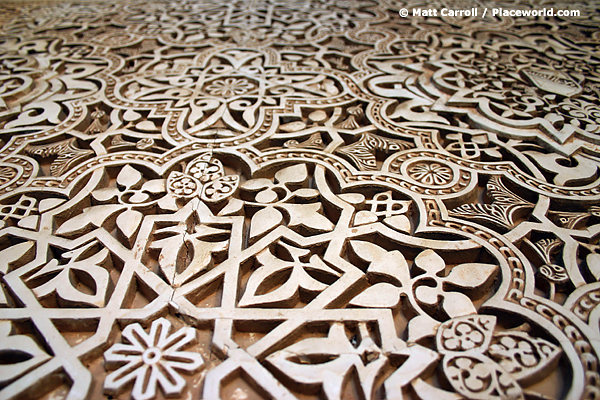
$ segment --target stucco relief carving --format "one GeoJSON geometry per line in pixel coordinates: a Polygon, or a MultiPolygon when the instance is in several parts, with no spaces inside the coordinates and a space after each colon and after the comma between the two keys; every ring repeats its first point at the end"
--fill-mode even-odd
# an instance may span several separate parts
{"type": "MultiPolygon", "coordinates": [[[[592,399],[600,397],[600,169],[600,9],[596,3],[551,3],[543,7],[580,9],[581,17],[399,17],[401,8],[492,7],[481,2],[279,0],[219,2],[176,1],[7,3],[0,6],[0,398],[78,399],[297,399],[592,399]]],[[[505,9],[538,7],[527,2],[505,1],[505,9]]]]}

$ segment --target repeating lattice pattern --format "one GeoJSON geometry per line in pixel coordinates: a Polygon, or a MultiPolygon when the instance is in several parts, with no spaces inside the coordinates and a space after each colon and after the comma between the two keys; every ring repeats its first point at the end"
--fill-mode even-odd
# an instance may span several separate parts
{"type": "Polygon", "coordinates": [[[473,0],[383,0],[139,1],[0,4],[0,399],[149,399],[171,397],[186,399],[469,399],[600,399],[600,40],[600,3],[580,1],[560,3],[514,0],[486,4],[473,0]],[[581,17],[437,16],[400,18],[400,9],[534,8],[579,9],[581,17]]]}

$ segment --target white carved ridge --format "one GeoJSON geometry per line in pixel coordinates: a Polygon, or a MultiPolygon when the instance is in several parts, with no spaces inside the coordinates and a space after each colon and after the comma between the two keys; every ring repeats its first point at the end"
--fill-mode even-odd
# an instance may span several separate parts
{"type": "MultiPolygon", "coordinates": [[[[416,16],[402,17],[402,10],[421,9],[419,1],[372,0],[360,1],[309,0],[207,1],[47,2],[6,0],[0,7],[0,399],[297,399],[586,399],[599,397],[600,307],[600,47],[598,3],[553,1],[543,7],[581,10],[581,17],[416,16]]],[[[454,10],[491,7],[490,2],[444,1],[441,7],[454,10]]],[[[509,0],[504,9],[534,9],[537,5],[509,0]]]]}

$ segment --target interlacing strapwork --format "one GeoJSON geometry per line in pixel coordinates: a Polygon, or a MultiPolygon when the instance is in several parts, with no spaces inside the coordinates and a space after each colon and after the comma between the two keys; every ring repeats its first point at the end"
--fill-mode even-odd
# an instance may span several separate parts
{"type": "Polygon", "coordinates": [[[598,399],[600,390],[600,3],[593,2],[543,3],[546,8],[581,10],[581,17],[432,16],[400,17],[401,10],[421,8],[536,9],[536,2],[513,0],[488,4],[474,0],[429,2],[381,0],[135,1],[4,3],[0,13],[0,399],[85,399],[410,399],[433,400],[484,399],[598,399]]]}

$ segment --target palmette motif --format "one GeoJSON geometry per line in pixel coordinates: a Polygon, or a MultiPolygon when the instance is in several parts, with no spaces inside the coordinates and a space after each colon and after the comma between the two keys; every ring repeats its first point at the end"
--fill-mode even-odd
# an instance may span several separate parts
{"type": "MultiPolygon", "coordinates": [[[[494,7],[478,1],[349,1],[313,0],[90,2],[2,3],[0,11],[0,399],[162,399],[486,399],[594,399],[600,397],[600,74],[600,6],[595,3],[543,3],[546,8],[581,10],[581,17],[510,18],[506,17],[399,17],[400,9],[494,7]]],[[[538,4],[506,0],[495,7],[532,9],[538,4]]]]}

